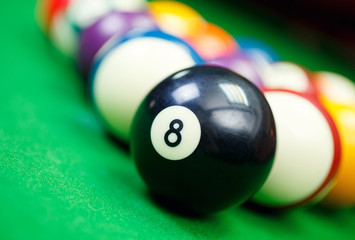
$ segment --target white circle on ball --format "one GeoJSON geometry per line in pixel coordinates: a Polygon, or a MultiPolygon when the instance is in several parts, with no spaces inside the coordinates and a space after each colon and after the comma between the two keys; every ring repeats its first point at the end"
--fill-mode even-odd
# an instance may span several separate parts
{"type": "Polygon", "coordinates": [[[166,159],[175,161],[177,160],[181,160],[191,155],[195,150],[200,142],[201,134],[201,128],[199,120],[191,110],[182,106],[171,106],[162,110],[155,118],[152,124],[150,135],[152,144],[157,153],[166,159]]]}

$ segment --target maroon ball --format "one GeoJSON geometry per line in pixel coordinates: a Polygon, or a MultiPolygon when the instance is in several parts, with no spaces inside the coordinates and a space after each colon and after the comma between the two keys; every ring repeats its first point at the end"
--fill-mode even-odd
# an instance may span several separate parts
{"type": "Polygon", "coordinates": [[[95,56],[106,43],[115,42],[131,31],[145,31],[158,29],[154,21],[148,13],[144,11],[140,12],[112,12],[104,16],[81,33],[77,58],[77,62],[79,70],[85,78],[87,77],[91,66],[94,60],[95,56]]]}
{"type": "Polygon", "coordinates": [[[250,81],[260,89],[262,89],[263,85],[261,77],[259,72],[260,72],[255,64],[250,57],[242,53],[237,53],[230,56],[222,58],[212,60],[207,63],[209,65],[213,65],[223,67],[235,72],[242,76],[250,81]]]}

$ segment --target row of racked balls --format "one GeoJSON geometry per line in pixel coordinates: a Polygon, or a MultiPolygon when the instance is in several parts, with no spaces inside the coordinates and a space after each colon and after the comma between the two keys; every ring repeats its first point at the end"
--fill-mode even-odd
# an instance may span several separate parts
{"type": "Polygon", "coordinates": [[[238,42],[223,29],[204,20],[202,16],[189,6],[175,1],[113,0],[41,0],[38,6],[40,21],[42,28],[61,52],[75,59],[91,94],[96,109],[108,130],[119,139],[125,142],[131,141],[131,148],[138,170],[150,189],[155,193],[193,211],[208,213],[241,203],[252,197],[253,203],[272,208],[286,208],[319,202],[332,207],[355,206],[355,85],[349,80],[335,73],[321,72],[312,73],[296,64],[283,61],[266,45],[254,40],[242,39],[238,42]]]}

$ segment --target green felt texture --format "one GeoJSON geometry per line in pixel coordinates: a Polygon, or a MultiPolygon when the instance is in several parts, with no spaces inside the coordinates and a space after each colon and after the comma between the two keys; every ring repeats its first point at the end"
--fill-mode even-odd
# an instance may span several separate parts
{"type": "MultiPolygon", "coordinates": [[[[117,145],[107,137],[90,103],[84,96],[80,78],[73,64],[55,51],[39,29],[34,19],[35,0],[5,1],[0,10],[0,21],[2,33],[0,39],[0,67],[1,71],[0,90],[0,239],[317,239],[352,239],[355,234],[355,211],[351,209],[336,211],[326,211],[319,208],[300,209],[280,214],[266,214],[243,207],[232,209],[208,217],[189,217],[176,214],[160,206],[149,197],[145,186],[138,174],[127,150],[122,146],[117,145]]],[[[353,69],[328,53],[312,49],[298,42],[293,41],[291,37],[254,16],[215,1],[201,1],[193,0],[188,3],[199,11],[210,21],[218,24],[237,36],[247,36],[254,37],[267,41],[286,59],[299,62],[314,70],[330,70],[338,72],[355,79],[353,69]]]]}

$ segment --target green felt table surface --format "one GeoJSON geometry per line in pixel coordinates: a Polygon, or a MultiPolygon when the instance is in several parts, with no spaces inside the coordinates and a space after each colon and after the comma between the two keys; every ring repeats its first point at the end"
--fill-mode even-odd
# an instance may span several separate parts
{"type": "MultiPolygon", "coordinates": [[[[0,87],[0,239],[355,239],[355,209],[329,211],[316,207],[299,209],[279,214],[264,213],[245,207],[234,208],[209,216],[191,217],[180,215],[166,209],[151,199],[144,184],[138,174],[128,151],[125,147],[116,144],[108,138],[90,103],[83,94],[83,88],[80,77],[71,61],[60,55],[41,32],[36,24],[34,17],[35,0],[4,1],[0,10],[1,33],[0,38],[0,68],[1,72],[0,87]]],[[[330,53],[322,50],[312,48],[308,45],[295,40],[285,32],[249,13],[217,1],[202,1],[192,0],[187,2],[201,13],[208,20],[223,27],[234,35],[254,37],[265,41],[274,47],[284,59],[298,62],[313,70],[325,70],[336,71],[355,80],[355,75],[352,67],[330,53]]]]}

